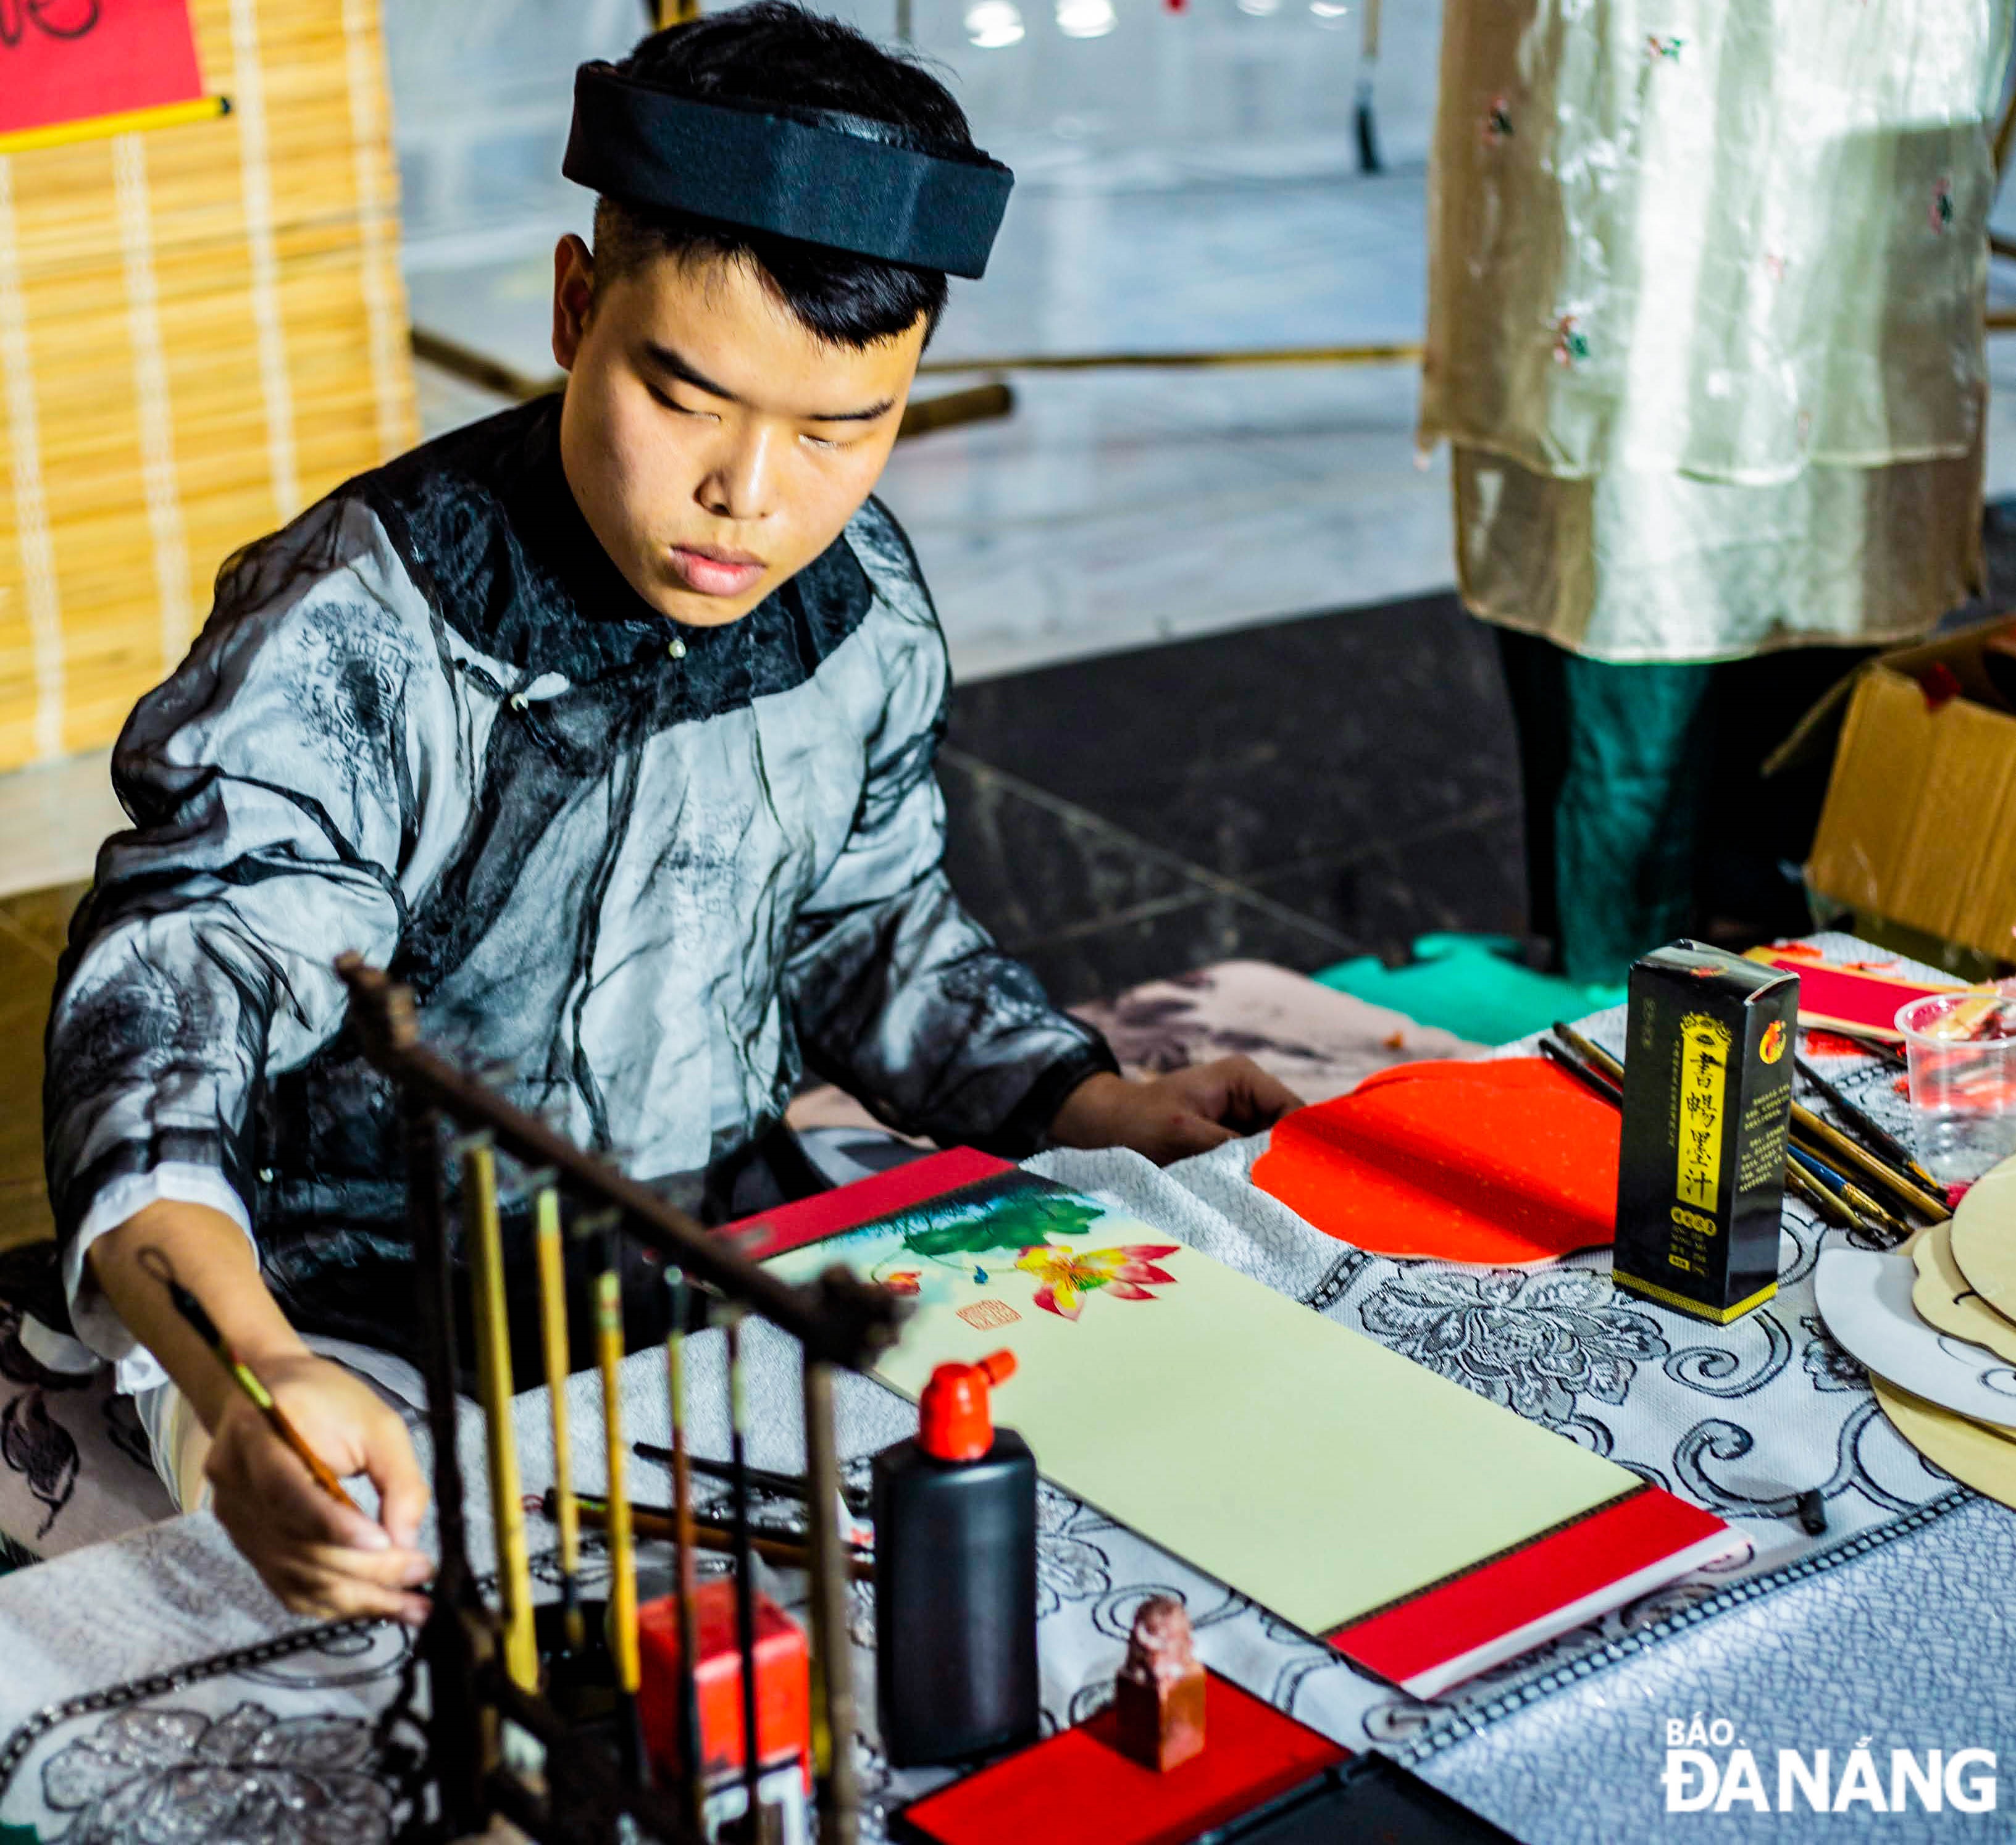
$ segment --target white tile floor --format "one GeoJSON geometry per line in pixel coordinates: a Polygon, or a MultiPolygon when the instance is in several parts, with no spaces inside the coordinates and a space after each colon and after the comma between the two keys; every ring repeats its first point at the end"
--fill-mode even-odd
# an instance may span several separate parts
{"type": "MultiPolygon", "coordinates": [[[[1453,580],[1446,452],[1420,457],[1413,441],[1417,377],[1409,366],[1013,374],[1018,407],[1010,420],[924,437],[898,449],[881,489],[918,545],[962,676],[980,676],[1259,620],[1424,593],[1453,580]]],[[[1370,180],[1345,171],[1263,182],[1136,156],[1090,156],[1025,182],[986,281],[959,286],[931,356],[934,362],[1010,353],[1285,346],[1417,338],[1424,316],[1422,170],[1417,164],[1370,180]]],[[[413,276],[415,317],[544,376],[547,265],[536,256],[413,276]]],[[[2016,335],[1993,340],[1988,492],[2016,493],[2016,335]]],[[[430,394],[429,413],[443,427],[466,414],[465,401],[430,394]]],[[[2016,302],[2016,265],[1997,265],[1996,294],[2016,302]]],[[[925,390],[969,381],[959,375],[929,381],[925,390]]]]}
{"type": "MultiPolygon", "coordinates": [[[[1017,375],[1013,418],[921,438],[898,449],[881,489],[918,544],[962,675],[973,677],[1287,614],[1389,599],[1446,585],[1451,570],[1445,462],[1418,466],[1413,445],[1416,379],[1411,366],[1383,366],[1017,375]]],[[[1162,185],[1143,186],[1139,160],[1107,183],[1093,160],[1025,192],[984,284],[960,286],[931,355],[938,362],[1004,352],[1173,350],[1391,341],[1417,338],[1424,314],[1420,168],[1368,180],[1344,174],[1276,182],[1162,174],[1162,185]]],[[[415,319],[544,376],[547,265],[536,256],[412,277],[415,319]]],[[[430,393],[427,411],[446,427],[465,404],[430,393]]],[[[928,381],[925,391],[967,382],[963,375],[928,381]]]]}
{"type": "MultiPolygon", "coordinates": [[[[984,144],[1015,165],[1021,181],[986,280],[959,285],[931,357],[1413,341],[1423,324],[1423,174],[1441,8],[1432,0],[1384,9],[1376,98],[1388,176],[1360,178],[1352,124],[1363,41],[1357,7],[1323,0],[1116,0],[1109,34],[1073,41],[1057,24],[1068,5],[1023,0],[1023,40],[993,52],[969,43],[963,0],[913,0],[916,46],[949,75],[984,144]]],[[[1450,580],[1446,470],[1415,466],[1413,372],[1395,367],[1017,377],[1019,409],[1010,422],[935,434],[899,450],[883,489],[920,549],[962,675],[971,677],[1269,617],[1415,593],[1450,580]]],[[[635,31],[634,6],[594,0],[567,17],[518,3],[488,19],[459,0],[393,0],[388,11],[409,225],[408,262],[416,319],[544,377],[551,240],[585,219],[585,200],[553,175],[567,101],[538,67],[610,52],[635,31]]],[[[827,0],[872,33],[891,29],[894,0],[827,0]]],[[[430,427],[466,414],[465,402],[429,387],[430,427]]]]}

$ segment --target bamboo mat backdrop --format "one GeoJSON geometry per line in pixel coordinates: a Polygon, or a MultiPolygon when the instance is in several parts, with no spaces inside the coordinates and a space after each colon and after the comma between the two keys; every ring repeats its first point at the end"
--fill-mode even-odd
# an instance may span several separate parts
{"type": "Polygon", "coordinates": [[[231,552],[286,521],[343,480],[411,445],[416,434],[383,41],[376,0],[192,0],[205,89],[230,98],[233,113],[220,119],[0,156],[0,770],[106,744],[135,702],[180,661],[207,610],[216,568],[231,552]]]}

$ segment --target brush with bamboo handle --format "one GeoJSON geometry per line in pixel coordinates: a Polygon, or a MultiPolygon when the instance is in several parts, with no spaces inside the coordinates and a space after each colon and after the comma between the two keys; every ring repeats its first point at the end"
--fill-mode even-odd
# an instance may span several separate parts
{"type": "MultiPolygon", "coordinates": [[[[1947,1215],[1942,1205],[1930,1198],[1794,1101],[1791,1128],[1803,1150],[1815,1155],[1823,1152],[1855,1164],[1857,1170],[1885,1184],[1895,1195],[1902,1192],[1913,1209],[1947,1215]]],[[[1841,1212],[1858,1213],[1894,1236],[1909,1235],[1910,1229],[1878,1202],[1844,1178],[1844,1189],[1836,1195],[1805,1171],[1788,1149],[1786,1164],[1787,1185],[1830,1222],[1838,1223],[1841,1212]]],[[[1557,1021],[1550,1028],[1563,1041],[1622,1089],[1625,1068],[1620,1061],[1566,1024],[1557,1021]]]]}
{"type": "Polygon", "coordinates": [[[608,1487],[607,1521],[610,1560],[609,1639],[618,1702],[618,1745],[626,1775],[640,1783],[647,1775],[637,1700],[641,1680],[635,1552],[622,1434],[619,1372],[625,1343],[618,1231],[614,1221],[599,1230],[600,1264],[594,1281],[597,1357],[602,1389],[608,1487]]]}
{"type": "Polygon", "coordinates": [[[542,1354],[549,1407],[556,1489],[554,1516],[558,1529],[559,1567],[561,1577],[563,1631],[567,1652],[579,1656],[586,1649],[586,1631],[579,1589],[579,1523],[571,1480],[571,1430],[566,1389],[571,1362],[567,1318],[565,1260],[558,1191],[549,1180],[538,1185],[535,1205],[535,1227],[538,1274],[542,1354]]]}
{"type": "Polygon", "coordinates": [[[488,1479],[497,1548],[498,1580],[502,1616],[502,1656],[506,1671],[520,1689],[536,1692],[540,1675],[523,1500],[511,1405],[513,1394],[495,1158],[491,1145],[480,1141],[465,1147],[462,1155],[464,1241],[469,1263],[479,1393],[486,1432],[488,1479]]]}

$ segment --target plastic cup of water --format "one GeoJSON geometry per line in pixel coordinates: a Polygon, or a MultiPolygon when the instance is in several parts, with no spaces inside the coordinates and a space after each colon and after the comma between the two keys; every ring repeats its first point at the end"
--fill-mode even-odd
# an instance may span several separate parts
{"type": "Polygon", "coordinates": [[[2016,1151],[2016,981],[2005,981],[1991,990],[2006,996],[1974,1027],[1979,1036],[1942,1036],[1937,1028],[1963,1004],[1979,996],[1979,990],[1928,995],[1906,1004],[1896,1014],[1895,1025],[1905,1040],[1913,1141],[1921,1162],[1942,1184],[1970,1183],[2016,1151]]]}

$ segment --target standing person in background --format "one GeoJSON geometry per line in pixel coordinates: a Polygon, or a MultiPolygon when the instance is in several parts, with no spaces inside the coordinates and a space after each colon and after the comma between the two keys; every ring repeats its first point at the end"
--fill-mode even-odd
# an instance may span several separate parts
{"type": "Polygon", "coordinates": [[[1987,218],[1996,186],[1989,139],[2011,37],[2003,0],[1802,0],[1763,9],[1716,0],[1447,0],[1429,205],[1430,304],[1420,439],[1453,443],[1458,575],[1465,606],[1497,629],[1521,741],[1532,924],[1578,982],[1619,982],[1636,954],[1689,930],[1733,941],[1804,924],[1796,873],[1816,823],[1824,772],[1760,780],[1757,766],[1809,702],[1868,650],[1916,637],[1980,589],[1987,218]]]}

